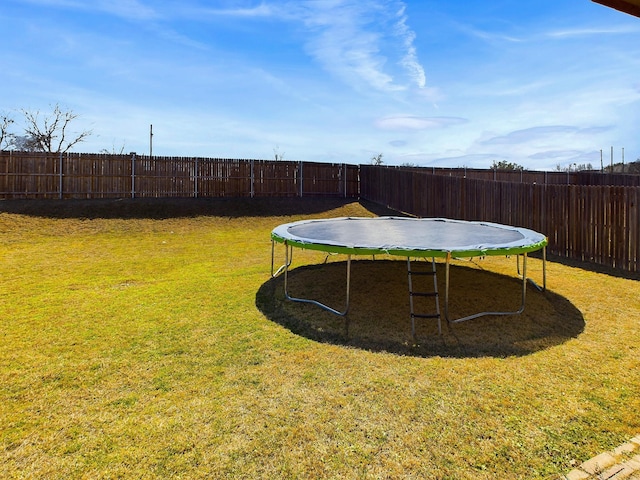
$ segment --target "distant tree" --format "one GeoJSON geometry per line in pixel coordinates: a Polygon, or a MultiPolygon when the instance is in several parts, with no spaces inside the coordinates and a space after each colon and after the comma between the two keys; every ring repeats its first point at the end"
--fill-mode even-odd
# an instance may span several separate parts
{"type": "Polygon", "coordinates": [[[21,136],[17,135],[13,135],[11,141],[11,147],[17,151],[28,152],[35,152],[42,151],[39,146],[37,140],[30,136],[24,135],[21,136]]]}
{"type": "Polygon", "coordinates": [[[563,172],[569,172],[590,171],[594,169],[591,163],[584,164],[579,164],[573,163],[565,167],[560,164],[556,164],[556,171],[563,172]]]}
{"type": "Polygon", "coordinates": [[[492,164],[491,169],[496,170],[510,170],[514,171],[519,170],[524,170],[524,167],[518,164],[510,162],[508,162],[504,160],[497,162],[494,160],[492,164]]]}
{"type": "Polygon", "coordinates": [[[0,151],[4,148],[8,148],[12,145],[14,136],[9,130],[14,121],[10,116],[6,115],[2,115],[0,118],[0,151]]]}
{"type": "Polygon", "coordinates": [[[382,159],[383,155],[384,154],[380,153],[379,154],[372,157],[371,159],[371,163],[374,165],[378,166],[383,164],[383,160],[382,159]]]}
{"type": "Polygon", "coordinates": [[[51,114],[41,116],[39,111],[32,112],[27,110],[22,110],[26,121],[25,135],[20,142],[16,142],[15,148],[33,151],[37,151],[51,153],[65,153],[77,144],[83,141],[92,133],[89,129],[79,132],[69,132],[71,122],[79,117],[72,110],[64,111],[56,103],[51,114]]]}
{"type": "Polygon", "coordinates": [[[103,154],[112,155],[123,155],[125,151],[126,145],[125,147],[125,143],[123,143],[118,152],[116,149],[115,144],[115,142],[112,146],[111,150],[109,150],[105,148],[101,149],[99,153],[103,154]]]}
{"type": "Polygon", "coordinates": [[[612,166],[609,165],[604,167],[604,172],[611,173],[611,172],[616,173],[621,173],[640,174],[640,157],[638,160],[625,164],[621,162],[616,163],[612,166]]]}
{"type": "Polygon", "coordinates": [[[273,149],[275,158],[276,161],[283,161],[284,159],[285,152],[280,153],[279,148],[279,146],[277,146],[273,149]]]}

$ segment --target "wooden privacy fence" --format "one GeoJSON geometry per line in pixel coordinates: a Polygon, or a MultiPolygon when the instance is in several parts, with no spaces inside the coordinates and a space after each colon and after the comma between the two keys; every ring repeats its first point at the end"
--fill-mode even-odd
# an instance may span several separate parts
{"type": "Polygon", "coordinates": [[[184,157],[154,157],[134,155],[72,154],[51,154],[2,151],[0,155],[0,198],[77,199],[139,197],[236,197],[315,196],[359,197],[359,167],[355,165],[307,162],[227,159],[184,157]]]}
{"type": "Polygon", "coordinates": [[[419,171],[361,165],[361,198],[421,217],[442,217],[493,222],[530,228],[549,236],[549,252],[565,257],[640,273],[640,187],[569,185],[503,182],[433,174],[427,169],[419,171]]]}
{"type": "Polygon", "coordinates": [[[632,272],[640,272],[640,176],[589,172],[510,172],[487,170],[414,168],[308,162],[171,157],[151,157],[134,155],[72,154],[58,155],[2,151],[0,155],[0,198],[78,199],[140,197],[280,197],[330,196],[348,198],[361,198],[421,217],[443,217],[468,220],[480,220],[527,227],[549,236],[549,251],[554,254],[632,272]]]}

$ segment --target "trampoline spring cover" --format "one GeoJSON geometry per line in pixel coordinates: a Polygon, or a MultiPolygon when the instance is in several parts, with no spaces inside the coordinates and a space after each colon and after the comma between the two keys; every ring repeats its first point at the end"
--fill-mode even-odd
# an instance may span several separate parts
{"type": "Polygon", "coordinates": [[[529,229],[487,222],[465,221],[439,218],[380,217],[343,217],[327,219],[306,220],[280,225],[272,231],[271,237],[274,241],[298,247],[335,253],[352,254],[386,254],[404,256],[429,256],[444,257],[448,255],[460,257],[468,257],[484,255],[505,255],[525,253],[542,249],[547,243],[547,239],[544,235],[529,229]]]}

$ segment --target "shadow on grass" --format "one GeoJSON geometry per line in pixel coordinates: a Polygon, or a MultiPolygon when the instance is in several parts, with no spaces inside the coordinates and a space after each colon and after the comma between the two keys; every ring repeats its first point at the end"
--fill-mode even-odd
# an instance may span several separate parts
{"type": "Polygon", "coordinates": [[[599,265],[595,263],[568,258],[548,253],[547,257],[550,261],[574,268],[591,271],[614,277],[640,281],[640,272],[631,272],[604,265],[599,265]]]}
{"type": "MultiPolygon", "coordinates": [[[[278,197],[250,198],[136,198],[77,200],[79,199],[59,200],[0,200],[0,212],[50,218],[115,219],[158,219],[181,218],[204,216],[217,216],[230,218],[284,216],[322,213],[358,201],[351,198],[326,198],[310,197],[306,198],[288,197],[278,197]]],[[[384,211],[386,215],[392,214],[390,210],[367,203],[367,208],[384,211]]]]}
{"type": "MultiPolygon", "coordinates": [[[[284,278],[280,276],[263,284],[256,294],[256,306],[268,319],[282,325],[294,333],[316,341],[381,352],[424,357],[436,356],[464,358],[471,357],[501,357],[526,355],[561,344],[581,334],[585,325],[582,314],[565,298],[550,291],[540,292],[529,285],[524,314],[509,316],[487,316],[453,325],[449,328],[443,319],[443,334],[438,336],[436,320],[416,320],[417,341],[412,338],[408,295],[406,261],[388,260],[359,260],[352,263],[350,311],[346,319],[327,312],[314,305],[289,301],[284,298],[284,278]]],[[[452,319],[482,311],[512,311],[519,309],[521,296],[521,281],[516,278],[464,266],[451,266],[450,312],[452,319]]],[[[336,262],[327,264],[299,267],[289,272],[289,293],[294,296],[314,299],[340,310],[345,306],[346,262],[336,262]]],[[[438,264],[438,283],[444,283],[444,265],[438,264]]],[[[424,311],[434,308],[433,304],[418,306],[424,311]]],[[[444,285],[438,285],[443,300],[444,285]]]]}

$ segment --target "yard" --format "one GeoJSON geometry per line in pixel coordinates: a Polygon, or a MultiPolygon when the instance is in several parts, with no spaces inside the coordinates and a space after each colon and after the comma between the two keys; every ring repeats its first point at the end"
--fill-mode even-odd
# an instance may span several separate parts
{"type": "MultiPolygon", "coordinates": [[[[434,321],[420,323],[417,342],[411,338],[408,309],[406,263],[388,258],[363,258],[355,262],[348,336],[343,320],[313,306],[284,301],[282,277],[271,279],[271,230],[279,224],[306,218],[390,214],[375,205],[311,199],[3,201],[0,211],[0,478],[351,478],[550,479],[640,433],[640,301],[638,280],[549,261],[547,293],[529,288],[525,313],[514,317],[487,317],[455,325],[438,337],[434,321]]],[[[520,293],[514,257],[458,261],[452,269],[452,310],[463,314],[479,305],[510,306],[520,293]]],[[[344,279],[344,257],[332,257],[323,267],[320,253],[296,250],[290,287],[297,292],[340,304],[344,279]]],[[[529,258],[529,274],[540,284],[541,260],[529,258]]],[[[282,263],[282,246],[276,246],[276,260],[282,263]]]]}

